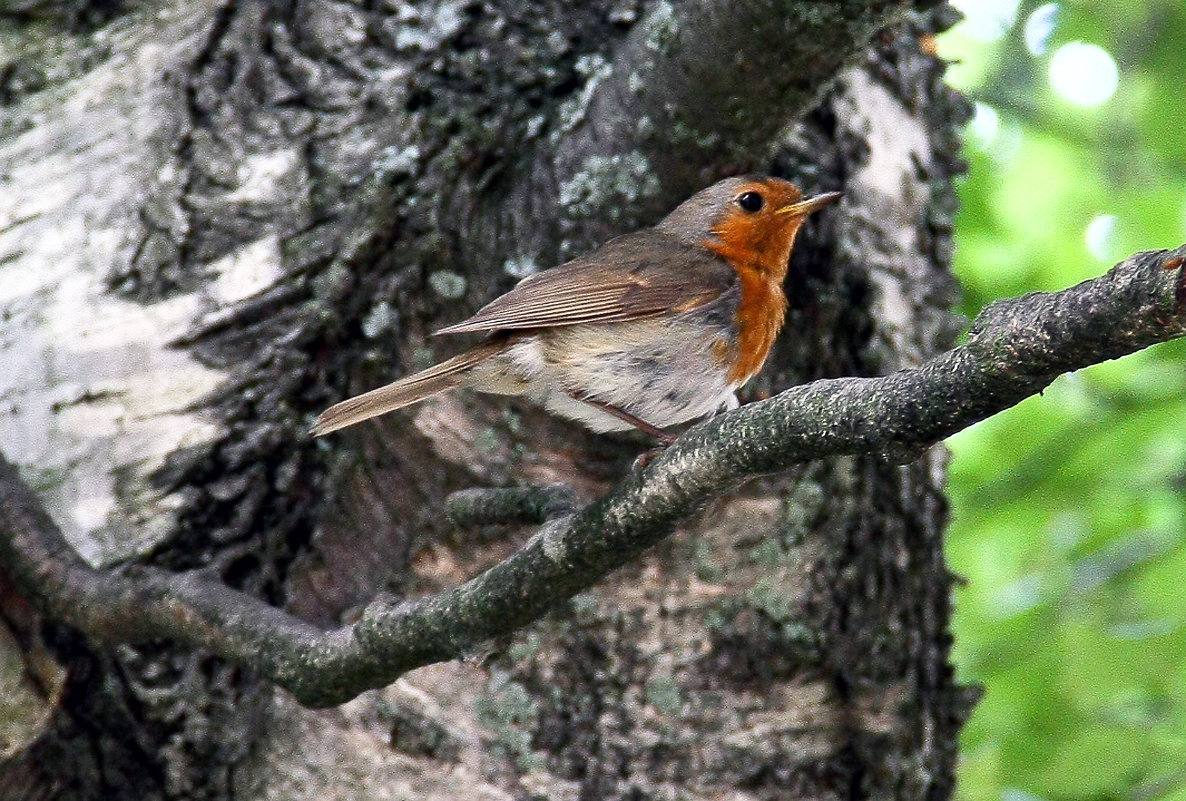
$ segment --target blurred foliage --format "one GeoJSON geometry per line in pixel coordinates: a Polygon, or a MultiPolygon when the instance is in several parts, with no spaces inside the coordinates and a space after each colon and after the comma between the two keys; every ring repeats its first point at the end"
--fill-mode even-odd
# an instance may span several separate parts
{"type": "MultiPolygon", "coordinates": [[[[950,563],[969,583],[956,594],[955,659],[962,681],[983,683],[987,693],[963,732],[959,798],[971,800],[1186,799],[1186,343],[1177,342],[1059,379],[1047,392],[952,439],[950,563]]],[[[1096,275],[1133,251],[1174,247],[1186,241],[1186,1],[1041,3],[994,0],[963,0],[967,20],[940,40],[940,54],[954,62],[948,77],[980,105],[967,137],[968,178],[961,187],[964,209],[958,227],[957,269],[965,288],[965,312],[970,316],[993,298],[1057,289],[1096,275]],[[1119,78],[1114,95],[1094,106],[1077,105],[1052,87],[1075,79],[1106,94],[1106,78],[1085,67],[1054,76],[1050,66],[1059,48],[1074,41],[1098,45],[1114,59],[1119,78]]]]}
{"type": "MultiPolygon", "coordinates": [[[[956,593],[955,659],[961,680],[982,682],[987,691],[964,732],[958,795],[962,800],[1186,799],[1186,343],[1177,342],[1059,379],[1049,391],[952,439],[950,561],[969,583],[956,593]]],[[[963,214],[958,226],[957,265],[969,317],[993,298],[1064,287],[1099,274],[1129,253],[1186,243],[1186,1],[1074,2],[963,1],[967,21],[939,40],[940,53],[951,60],[950,80],[979,103],[968,137],[969,176],[962,186],[963,214]],[[1061,77],[1107,95],[1107,78],[1085,68],[1053,76],[1053,53],[1072,41],[1098,45],[1114,59],[1118,76],[1115,94],[1093,106],[1080,106],[1055,90],[1061,77]]]]}

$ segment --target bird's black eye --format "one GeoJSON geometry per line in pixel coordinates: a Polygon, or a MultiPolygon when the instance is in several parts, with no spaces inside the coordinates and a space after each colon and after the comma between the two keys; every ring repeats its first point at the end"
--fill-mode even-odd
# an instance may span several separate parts
{"type": "Polygon", "coordinates": [[[745,211],[751,213],[755,213],[761,210],[765,203],[764,199],[760,193],[752,191],[748,191],[738,196],[734,201],[745,211]]]}

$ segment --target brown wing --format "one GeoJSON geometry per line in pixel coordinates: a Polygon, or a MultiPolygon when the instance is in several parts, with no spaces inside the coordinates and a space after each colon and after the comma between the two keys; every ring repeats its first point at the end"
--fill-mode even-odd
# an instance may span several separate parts
{"type": "Polygon", "coordinates": [[[704,249],[692,248],[652,229],[616,238],[586,256],[529,277],[461,323],[438,330],[436,334],[523,329],[630,320],[694,308],[719,296],[736,281],[736,274],[722,258],[704,249]]]}

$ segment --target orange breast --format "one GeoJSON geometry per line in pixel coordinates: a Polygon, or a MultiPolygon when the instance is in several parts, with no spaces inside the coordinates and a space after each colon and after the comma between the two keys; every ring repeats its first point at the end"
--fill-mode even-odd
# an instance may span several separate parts
{"type": "Polygon", "coordinates": [[[705,246],[727,259],[737,272],[740,281],[741,299],[734,318],[738,336],[736,355],[728,375],[729,381],[743,384],[761,369],[784,322],[787,304],[781,285],[785,269],[760,269],[758,265],[752,264],[754,253],[725,243],[708,241],[705,246]]]}
{"type": "Polygon", "coordinates": [[[729,380],[744,383],[761,369],[783,324],[787,303],[780,285],[774,284],[767,278],[751,271],[739,271],[741,282],[741,300],[735,316],[738,333],[737,357],[729,372],[729,380]]]}

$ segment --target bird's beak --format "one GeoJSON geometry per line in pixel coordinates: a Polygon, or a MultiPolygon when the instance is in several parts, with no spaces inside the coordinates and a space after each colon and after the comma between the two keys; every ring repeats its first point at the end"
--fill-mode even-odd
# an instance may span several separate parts
{"type": "Polygon", "coordinates": [[[840,192],[828,192],[808,198],[778,209],[776,213],[781,214],[790,214],[796,216],[805,216],[837,201],[844,195],[840,192]]]}

